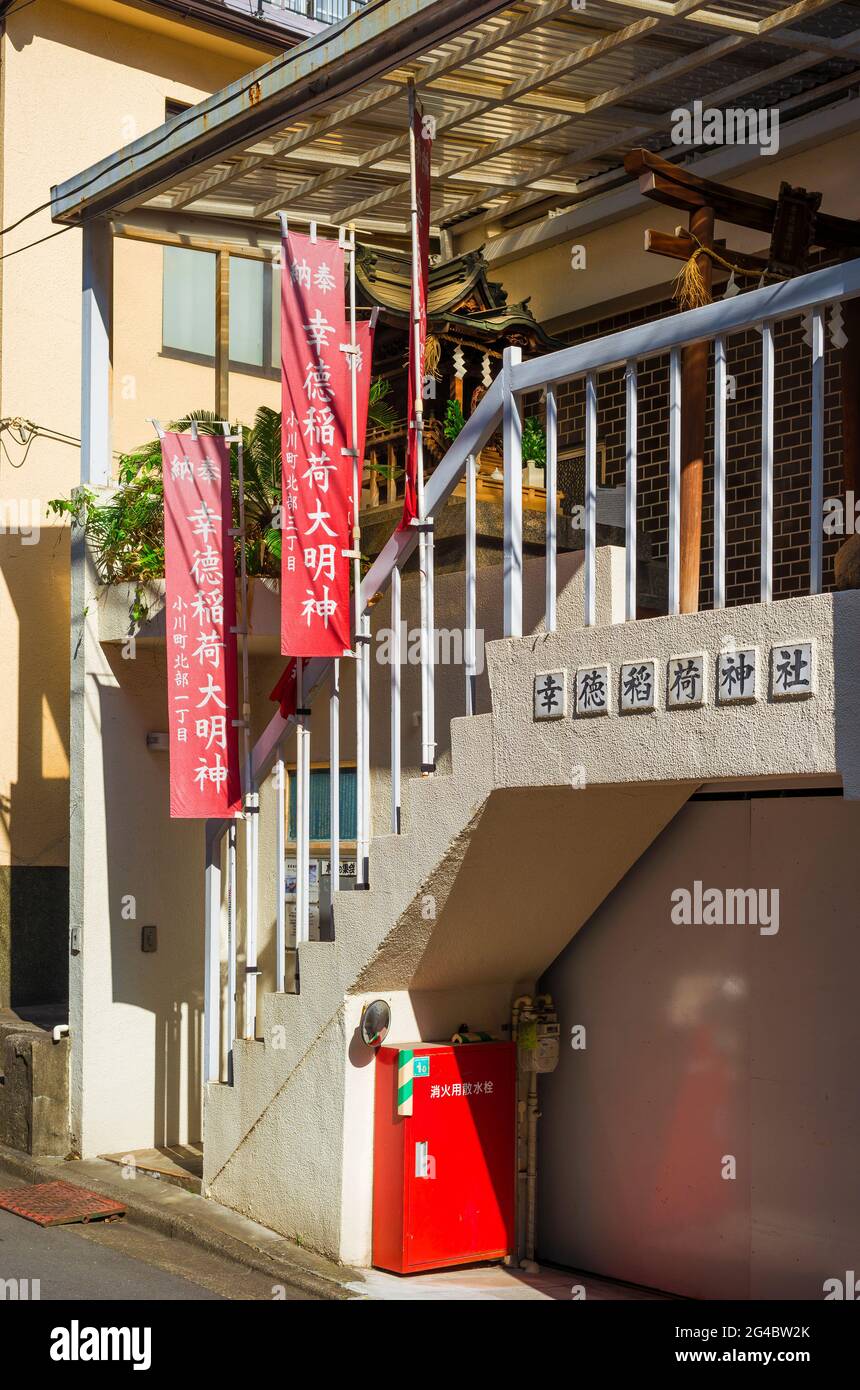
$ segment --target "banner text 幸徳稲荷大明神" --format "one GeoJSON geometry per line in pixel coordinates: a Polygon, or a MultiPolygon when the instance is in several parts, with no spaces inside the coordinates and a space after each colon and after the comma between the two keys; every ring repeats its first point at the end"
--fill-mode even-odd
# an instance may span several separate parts
{"type": "Polygon", "coordinates": [[[166,628],[170,761],[170,815],[175,818],[205,818],[236,814],[241,804],[238,739],[236,588],[232,537],[232,498],[228,444],[222,437],[168,433],[162,436],[166,597],[166,628]]]}

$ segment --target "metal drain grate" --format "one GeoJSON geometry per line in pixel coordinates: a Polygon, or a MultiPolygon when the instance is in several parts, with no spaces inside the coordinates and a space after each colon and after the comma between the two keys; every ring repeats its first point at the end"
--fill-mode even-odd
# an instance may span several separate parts
{"type": "Polygon", "coordinates": [[[9,1211],[44,1227],[97,1220],[109,1220],[124,1215],[126,1209],[121,1203],[88,1190],[63,1181],[54,1181],[0,1192],[0,1209],[9,1211]]]}

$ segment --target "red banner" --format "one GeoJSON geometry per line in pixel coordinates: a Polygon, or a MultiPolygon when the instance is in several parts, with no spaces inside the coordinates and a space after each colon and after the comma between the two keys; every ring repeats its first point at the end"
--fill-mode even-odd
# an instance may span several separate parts
{"type": "MultiPolygon", "coordinates": [[[[371,381],[374,332],[369,321],[364,320],[356,325],[356,342],[359,350],[357,380],[358,447],[360,460],[364,459],[369,408],[369,397],[371,381]]],[[[296,659],[290,659],[270,695],[270,700],[279,704],[279,712],[286,721],[296,714],[296,659]]],[[[352,491],[350,491],[348,518],[350,532],[352,525],[352,491]]],[[[359,483],[361,489],[363,478],[363,468],[359,483]]]]}
{"type": "Polygon", "coordinates": [[[415,201],[417,208],[417,248],[413,234],[413,262],[417,253],[418,267],[417,271],[419,339],[416,353],[415,316],[415,273],[413,268],[410,317],[408,396],[410,425],[407,443],[404,506],[400,529],[407,527],[418,514],[418,480],[417,473],[418,435],[415,426],[415,402],[422,397],[424,370],[423,366],[427,327],[427,304],[429,273],[429,242],[430,230],[432,126],[425,122],[422,109],[418,101],[414,99],[412,114],[412,137],[415,154],[415,201]]]}
{"type": "Polygon", "coordinates": [[[232,500],[228,446],[224,438],[166,433],[162,440],[166,593],[166,649],[167,653],[170,757],[170,814],[172,818],[207,818],[234,814],[241,808],[241,792],[238,733],[232,722],[238,718],[236,624],[236,593],[232,538],[232,500]]]}
{"type": "Polygon", "coordinates": [[[344,249],[336,242],[290,233],[283,239],[281,345],[282,371],[282,529],[281,653],[296,656],[339,656],[351,646],[349,579],[350,520],[353,462],[343,451],[351,444],[351,395],[348,355],[341,350],[347,339],[344,306],[344,249]]]}
{"type": "Polygon", "coordinates": [[[285,720],[295,717],[297,707],[297,665],[295,659],[291,659],[285,667],[278,681],[269,696],[270,701],[278,703],[280,716],[285,720]]]}

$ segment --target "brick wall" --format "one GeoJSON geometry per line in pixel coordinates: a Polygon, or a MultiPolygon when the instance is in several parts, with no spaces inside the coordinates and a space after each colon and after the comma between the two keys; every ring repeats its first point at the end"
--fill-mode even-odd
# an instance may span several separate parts
{"type": "MultiPolygon", "coordinates": [[[[778,324],[775,336],[774,487],[774,598],[808,592],[810,514],[811,380],[809,348],[802,342],[802,324],[796,319],[778,324]]],[[[734,378],[735,396],[727,402],[726,597],[728,605],[759,601],[760,530],[761,338],[754,330],[727,339],[727,373],[734,378]]],[[[638,527],[650,536],[654,558],[667,557],[668,485],[668,354],[640,361],[638,373],[638,527]]],[[[606,448],[606,486],[625,484],[625,389],[623,368],[598,374],[598,439],[606,448]]],[[[825,370],[825,497],[842,494],[840,355],[827,343],[825,370]]],[[[706,436],[700,607],[711,607],[713,598],[713,368],[711,364],[706,436]]],[[[613,317],[601,319],[562,335],[573,344],[674,313],[672,301],[661,301],[613,317]]],[[[581,447],[584,442],[584,385],[577,384],[559,388],[559,448],[581,447]]],[[[842,538],[824,536],[824,586],[833,587],[833,558],[842,538]]]]}

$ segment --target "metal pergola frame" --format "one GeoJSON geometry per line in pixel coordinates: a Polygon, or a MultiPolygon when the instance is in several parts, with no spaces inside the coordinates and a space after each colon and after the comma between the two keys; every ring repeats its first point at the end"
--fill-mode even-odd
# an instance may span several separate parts
{"type": "MultiPolygon", "coordinates": [[[[807,81],[810,96],[860,82],[860,33],[841,23],[855,12],[842,0],[759,0],[590,0],[583,11],[562,0],[373,0],[362,12],[317,35],[52,190],[52,219],[83,228],[81,481],[107,487],[111,481],[111,332],[114,236],[126,236],[217,251],[217,415],[227,419],[229,255],[269,256],[278,239],[278,211],[286,209],[292,222],[339,226],[355,221],[360,237],[407,240],[409,211],[407,99],[411,79],[435,123],[432,220],[444,254],[454,229],[544,219],[548,208],[575,202],[603,181],[623,183],[622,154],[653,137],[666,144],[674,110],[693,96],[714,107],[775,90],[789,104],[807,81]],[[842,17],[832,33],[821,29],[829,11],[842,17]]],[[[509,348],[503,369],[431,482],[428,508],[436,507],[502,418],[506,444],[506,535],[518,552],[521,457],[515,397],[546,380],[546,365],[521,364],[509,348]]],[[[226,825],[207,823],[206,1076],[217,1077],[217,925],[220,908],[219,843],[226,825]]],[[[365,605],[406,557],[417,537],[407,530],[391,537],[360,588],[365,605]]],[[[274,763],[288,726],[276,713],[256,744],[253,771],[257,783],[274,763]]],[[[505,577],[505,631],[517,635],[521,592],[515,566],[505,577]]],[[[573,350],[557,380],[578,372],[581,357],[573,350]]],[[[305,675],[310,690],[323,673],[312,661],[305,675]]],[[[670,332],[683,332],[680,315],[670,332]]]]}
{"type": "MultiPolygon", "coordinates": [[[[339,226],[356,220],[361,238],[404,242],[409,227],[407,85],[414,80],[427,114],[435,121],[432,230],[444,255],[454,231],[492,228],[500,243],[509,227],[518,235],[524,221],[544,235],[547,210],[577,211],[597,194],[626,180],[620,163],[627,148],[654,138],[666,144],[674,109],[690,90],[713,107],[775,91],[788,107],[820,88],[822,101],[838,100],[850,84],[860,85],[860,31],[850,27],[855,11],[842,0],[799,0],[787,6],[772,0],[592,0],[580,11],[561,0],[374,0],[357,14],[322,32],[51,190],[54,221],[83,227],[83,308],[82,479],[90,484],[110,482],[109,396],[113,236],[118,235],[217,250],[217,321],[226,324],[230,255],[271,256],[277,244],[277,212],[286,208],[292,222],[339,226]]],[[[216,411],[228,415],[228,345],[223,331],[216,359],[216,411]]]]}

